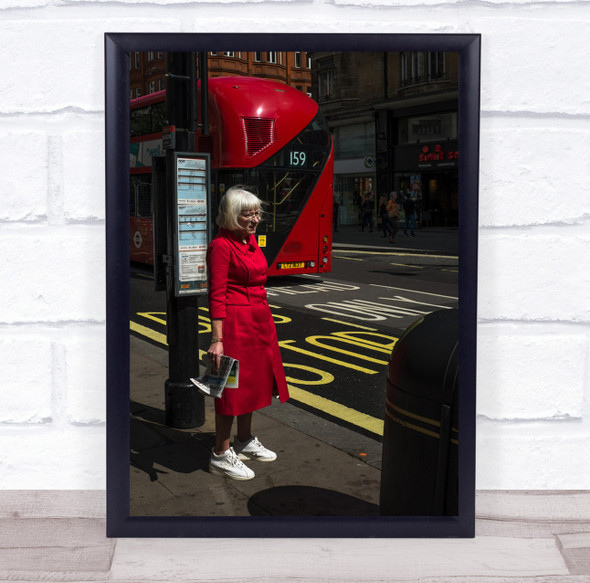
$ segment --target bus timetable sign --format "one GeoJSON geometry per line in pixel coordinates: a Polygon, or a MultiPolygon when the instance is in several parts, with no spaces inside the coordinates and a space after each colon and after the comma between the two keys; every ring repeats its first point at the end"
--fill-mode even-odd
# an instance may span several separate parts
{"type": "Polygon", "coordinates": [[[209,154],[175,153],[175,231],[175,296],[180,296],[206,294],[208,289],[207,282],[206,253],[210,237],[210,196],[210,161],[209,154]]]}

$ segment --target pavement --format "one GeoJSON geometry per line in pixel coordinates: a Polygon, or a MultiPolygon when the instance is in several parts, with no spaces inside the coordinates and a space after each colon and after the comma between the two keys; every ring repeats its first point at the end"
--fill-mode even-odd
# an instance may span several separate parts
{"type": "MultiPolygon", "coordinates": [[[[165,422],[164,383],[168,376],[168,353],[163,348],[131,336],[130,341],[131,444],[130,499],[130,516],[379,516],[381,443],[324,419],[289,402],[282,404],[278,402],[253,414],[253,430],[263,443],[279,455],[273,463],[247,462],[257,477],[248,481],[234,481],[208,473],[209,454],[214,443],[214,414],[213,399],[204,396],[205,423],[200,427],[181,429],[167,427],[165,422]]],[[[378,230],[362,232],[357,225],[345,225],[334,232],[334,251],[376,253],[391,252],[416,256],[436,255],[457,262],[457,229],[433,228],[416,229],[416,237],[405,237],[401,227],[393,244],[388,242],[378,230]]]]}
{"type": "Polygon", "coordinates": [[[384,236],[379,227],[375,226],[372,233],[366,227],[363,232],[358,225],[349,225],[339,226],[333,235],[333,250],[354,248],[358,250],[375,251],[387,251],[450,256],[458,256],[458,229],[450,227],[432,227],[416,228],[414,237],[404,235],[402,222],[400,227],[395,236],[394,243],[390,243],[384,236]]]}

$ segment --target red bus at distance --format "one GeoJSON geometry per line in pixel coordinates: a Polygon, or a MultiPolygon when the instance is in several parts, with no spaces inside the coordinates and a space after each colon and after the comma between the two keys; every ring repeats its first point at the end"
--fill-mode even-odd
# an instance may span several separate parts
{"type": "MultiPolygon", "coordinates": [[[[333,154],[332,137],[316,102],[298,90],[277,82],[251,77],[217,77],[208,80],[209,118],[209,136],[196,135],[195,152],[209,153],[211,162],[211,194],[213,221],[221,196],[229,187],[238,184],[248,187],[264,202],[264,215],[257,231],[258,242],[269,263],[269,276],[327,272],[331,270],[332,256],[333,154]]],[[[130,208],[130,261],[153,264],[152,188],[152,156],[163,156],[162,131],[165,118],[165,92],[162,91],[130,101],[131,129],[130,160],[131,195],[130,208]]]]}

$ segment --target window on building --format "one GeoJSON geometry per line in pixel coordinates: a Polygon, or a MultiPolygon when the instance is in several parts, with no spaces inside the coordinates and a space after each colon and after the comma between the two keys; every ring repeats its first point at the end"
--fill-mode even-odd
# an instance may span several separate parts
{"type": "Polygon", "coordinates": [[[334,145],[335,155],[339,158],[360,158],[369,155],[375,155],[375,134],[374,123],[370,122],[356,124],[334,128],[334,145]]]}
{"type": "Polygon", "coordinates": [[[235,55],[235,52],[231,51],[225,51],[221,54],[226,57],[232,57],[232,59],[235,55]]]}
{"type": "Polygon", "coordinates": [[[150,81],[148,86],[148,90],[150,94],[155,92],[155,81],[150,81]]]}
{"type": "Polygon", "coordinates": [[[430,52],[429,55],[429,76],[431,80],[437,79],[441,79],[445,77],[445,60],[443,52],[430,52]]]}
{"type": "Polygon", "coordinates": [[[413,117],[401,118],[398,122],[398,143],[403,144],[441,140],[456,140],[458,136],[457,116],[457,112],[442,112],[440,113],[413,117]]]}
{"type": "Polygon", "coordinates": [[[318,98],[326,98],[330,97],[334,95],[334,79],[335,75],[334,70],[329,70],[325,71],[320,71],[318,74],[318,98]]]}
{"type": "Polygon", "coordinates": [[[277,64],[278,62],[278,53],[275,51],[269,51],[267,54],[267,62],[274,64],[277,64]]]}
{"type": "Polygon", "coordinates": [[[301,68],[302,66],[302,53],[300,52],[295,52],[294,55],[295,67],[297,68],[301,68]]]}
{"type": "Polygon", "coordinates": [[[254,61],[257,62],[262,62],[262,52],[254,52],[254,61]]]}
{"type": "Polygon", "coordinates": [[[150,62],[154,60],[154,52],[148,52],[147,54],[147,58],[148,62],[150,62]]]}
{"type": "Polygon", "coordinates": [[[135,96],[136,98],[141,97],[141,90],[139,87],[135,89],[135,96]]]}
{"type": "Polygon", "coordinates": [[[134,55],[134,63],[135,69],[139,69],[140,67],[140,54],[139,52],[135,52],[134,55]]]}
{"type": "Polygon", "coordinates": [[[401,56],[402,85],[406,86],[416,84],[424,83],[445,78],[445,52],[403,52],[401,56]]]}

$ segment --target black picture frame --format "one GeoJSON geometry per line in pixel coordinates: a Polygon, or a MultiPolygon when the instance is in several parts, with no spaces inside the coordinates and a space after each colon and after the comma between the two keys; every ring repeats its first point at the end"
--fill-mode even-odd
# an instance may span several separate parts
{"type": "Polygon", "coordinates": [[[475,528],[475,417],[476,342],[480,73],[481,36],[477,34],[217,34],[105,33],[106,235],[107,446],[107,537],[326,537],[473,537],[475,528]],[[129,258],[128,254],[129,214],[128,198],[129,186],[129,65],[131,52],[153,50],[172,52],[204,51],[213,46],[238,46],[244,51],[266,49],[321,51],[457,51],[459,56],[459,142],[461,146],[461,163],[459,169],[459,245],[460,255],[459,290],[459,364],[461,381],[459,391],[459,422],[460,426],[458,516],[365,517],[133,517],[129,511],[129,413],[129,258]]]}

